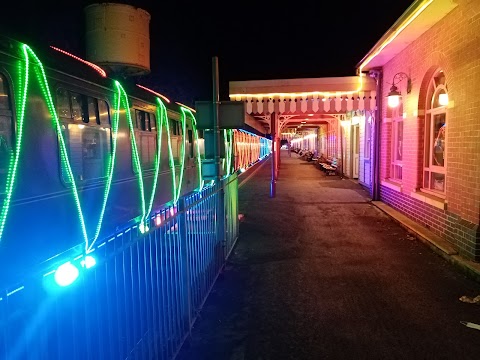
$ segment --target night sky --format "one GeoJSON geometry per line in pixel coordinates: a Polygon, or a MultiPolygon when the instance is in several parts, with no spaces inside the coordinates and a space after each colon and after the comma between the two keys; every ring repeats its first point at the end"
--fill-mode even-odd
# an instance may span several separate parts
{"type": "MultiPolygon", "coordinates": [[[[355,3],[340,1],[278,1],[264,0],[231,2],[185,1],[177,0],[168,2],[164,0],[150,1],[131,0],[111,2],[125,3],[142,8],[150,13],[151,73],[138,79],[138,82],[161,92],[173,100],[192,106],[198,100],[212,100],[212,57],[218,57],[221,100],[228,100],[228,81],[322,77],[354,76],[356,65],[413,2],[413,0],[367,0],[355,3]]],[[[84,31],[84,6],[99,1],[69,0],[19,1],[8,1],[12,12],[3,11],[0,26],[1,33],[36,46],[54,45],[82,57],[85,55],[84,31]]]]}

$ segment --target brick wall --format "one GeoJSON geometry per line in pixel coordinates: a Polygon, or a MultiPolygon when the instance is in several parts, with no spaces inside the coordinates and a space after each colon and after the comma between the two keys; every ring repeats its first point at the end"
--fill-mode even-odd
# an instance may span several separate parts
{"type": "MultiPolygon", "coordinates": [[[[480,237],[478,227],[480,219],[480,14],[480,1],[464,0],[456,0],[458,6],[401,52],[383,67],[383,88],[382,99],[386,98],[394,75],[398,72],[406,72],[412,79],[412,92],[406,95],[406,79],[398,85],[403,97],[401,112],[404,117],[403,176],[401,193],[391,189],[381,188],[381,199],[446,239],[456,246],[461,254],[479,260],[480,237]],[[421,190],[423,177],[424,111],[426,104],[426,88],[435,70],[439,68],[443,69],[446,77],[450,103],[447,111],[446,158],[446,196],[445,201],[448,205],[448,211],[444,211],[411,197],[410,193],[421,190]]],[[[381,137],[381,180],[389,177],[391,149],[391,123],[384,121],[391,116],[385,103],[383,107],[381,137]]]]}
{"type": "Polygon", "coordinates": [[[456,247],[460,255],[469,259],[476,261],[480,261],[480,252],[479,225],[471,223],[446,210],[442,210],[387,187],[381,185],[380,190],[382,201],[386,203],[416,222],[427,228],[439,236],[446,239],[456,247]]]}

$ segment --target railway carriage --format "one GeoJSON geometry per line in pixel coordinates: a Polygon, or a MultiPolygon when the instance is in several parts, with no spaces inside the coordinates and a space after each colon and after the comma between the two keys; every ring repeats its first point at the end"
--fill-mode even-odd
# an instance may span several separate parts
{"type": "MultiPolygon", "coordinates": [[[[133,224],[146,225],[148,217],[188,193],[202,189],[205,184],[202,178],[203,139],[201,131],[197,131],[194,110],[178,103],[173,103],[163,96],[120,76],[107,75],[100,67],[52,47],[39,51],[9,38],[0,38],[0,262],[2,266],[0,281],[4,282],[52,257],[70,252],[75,254],[88,252],[97,242],[133,224]]],[[[224,161],[225,175],[247,167],[269,154],[269,140],[239,129],[223,131],[227,157],[224,161]]]]}

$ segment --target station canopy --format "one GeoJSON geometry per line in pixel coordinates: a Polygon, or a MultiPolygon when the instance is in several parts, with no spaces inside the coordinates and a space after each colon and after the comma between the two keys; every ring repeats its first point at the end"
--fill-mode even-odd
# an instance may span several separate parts
{"type": "Polygon", "coordinates": [[[265,128],[269,128],[271,114],[275,113],[280,121],[288,123],[288,127],[296,127],[300,124],[313,127],[326,123],[331,119],[343,114],[354,111],[374,111],[376,104],[376,85],[373,79],[364,74],[360,76],[321,78],[284,79],[274,80],[233,81],[229,83],[230,101],[244,101],[246,113],[261,123],[265,128]]]}

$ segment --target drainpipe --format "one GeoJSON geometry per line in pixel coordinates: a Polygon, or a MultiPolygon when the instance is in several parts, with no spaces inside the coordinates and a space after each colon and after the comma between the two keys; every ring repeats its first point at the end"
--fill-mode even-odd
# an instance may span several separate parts
{"type": "Polygon", "coordinates": [[[376,80],[376,104],[374,128],[373,151],[373,168],[372,191],[372,200],[376,201],[380,200],[380,135],[382,119],[381,120],[382,114],[382,71],[379,69],[375,70],[370,70],[368,75],[372,78],[376,80]]]}

